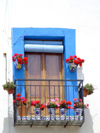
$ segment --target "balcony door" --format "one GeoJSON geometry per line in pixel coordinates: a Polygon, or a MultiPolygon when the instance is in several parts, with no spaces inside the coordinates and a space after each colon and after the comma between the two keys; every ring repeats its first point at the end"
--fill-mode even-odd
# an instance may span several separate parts
{"type": "MultiPolygon", "coordinates": [[[[25,56],[28,57],[28,64],[27,68],[25,72],[25,78],[28,79],[48,79],[46,80],[54,79],[58,80],[60,79],[64,79],[64,75],[63,58],[63,54],[57,54],[39,53],[25,53],[25,56]]],[[[46,103],[49,99],[60,98],[59,100],[62,100],[64,97],[64,90],[62,86],[63,84],[63,82],[59,81],[26,81],[26,86],[27,84],[26,91],[26,95],[29,100],[40,100],[41,103],[46,103]],[[50,92],[49,90],[50,88],[50,92]]]]}

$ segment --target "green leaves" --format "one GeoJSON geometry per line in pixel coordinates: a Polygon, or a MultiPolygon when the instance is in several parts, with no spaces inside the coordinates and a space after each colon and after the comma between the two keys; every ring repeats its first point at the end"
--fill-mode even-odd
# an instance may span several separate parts
{"type": "Polygon", "coordinates": [[[94,90],[94,86],[91,84],[88,83],[82,88],[88,90],[89,91],[88,95],[92,94],[94,90]]]}
{"type": "Polygon", "coordinates": [[[10,89],[16,87],[13,82],[7,82],[7,83],[3,85],[4,90],[10,89]]]}

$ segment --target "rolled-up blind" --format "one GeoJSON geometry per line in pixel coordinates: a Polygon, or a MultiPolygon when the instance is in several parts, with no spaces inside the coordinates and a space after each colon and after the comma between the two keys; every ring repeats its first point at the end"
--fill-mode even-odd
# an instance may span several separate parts
{"type": "Polygon", "coordinates": [[[58,42],[54,41],[25,41],[24,50],[26,52],[39,52],[54,53],[63,53],[63,48],[62,41],[56,41],[58,42]]]}

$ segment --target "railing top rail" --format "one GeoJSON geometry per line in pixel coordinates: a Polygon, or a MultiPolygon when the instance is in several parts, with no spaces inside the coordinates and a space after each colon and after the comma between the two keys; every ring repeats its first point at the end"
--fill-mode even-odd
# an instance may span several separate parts
{"type": "Polygon", "coordinates": [[[74,79],[68,80],[70,79],[15,79],[15,81],[78,81],[83,82],[83,80],[79,79],[78,80],[74,79]]]}

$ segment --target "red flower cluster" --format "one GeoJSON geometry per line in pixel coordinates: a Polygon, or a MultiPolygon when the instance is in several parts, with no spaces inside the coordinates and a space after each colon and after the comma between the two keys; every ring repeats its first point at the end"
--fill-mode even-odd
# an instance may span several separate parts
{"type": "Polygon", "coordinates": [[[27,64],[27,59],[28,61],[27,57],[22,58],[23,54],[19,54],[15,53],[13,57],[12,55],[12,59],[14,63],[17,59],[17,62],[22,65],[23,64],[27,65],[25,64],[27,64]]]}
{"type": "Polygon", "coordinates": [[[77,108],[82,108],[82,107],[86,108],[90,105],[89,104],[85,104],[83,105],[82,99],[75,98],[73,99],[74,103],[74,109],[77,108]]]}
{"type": "Polygon", "coordinates": [[[73,56],[68,56],[70,57],[66,59],[66,63],[72,63],[78,66],[78,65],[82,66],[82,63],[86,62],[85,61],[85,60],[80,58],[75,55],[73,56]]]}
{"type": "Polygon", "coordinates": [[[45,106],[43,103],[40,108],[40,110],[42,110],[46,107],[45,106]]]}
{"type": "Polygon", "coordinates": [[[72,102],[64,100],[60,102],[60,104],[59,108],[63,108],[72,109],[74,108],[70,106],[72,103],[72,102]]]}
{"type": "Polygon", "coordinates": [[[14,101],[12,102],[17,104],[17,106],[24,105],[28,105],[30,103],[28,103],[26,98],[24,97],[19,97],[22,95],[18,93],[16,96],[16,100],[12,100],[14,101]]]}
{"type": "Polygon", "coordinates": [[[42,111],[45,107],[45,105],[40,103],[40,101],[38,100],[36,101],[31,101],[31,106],[35,106],[35,108],[40,108],[42,111]]]}

